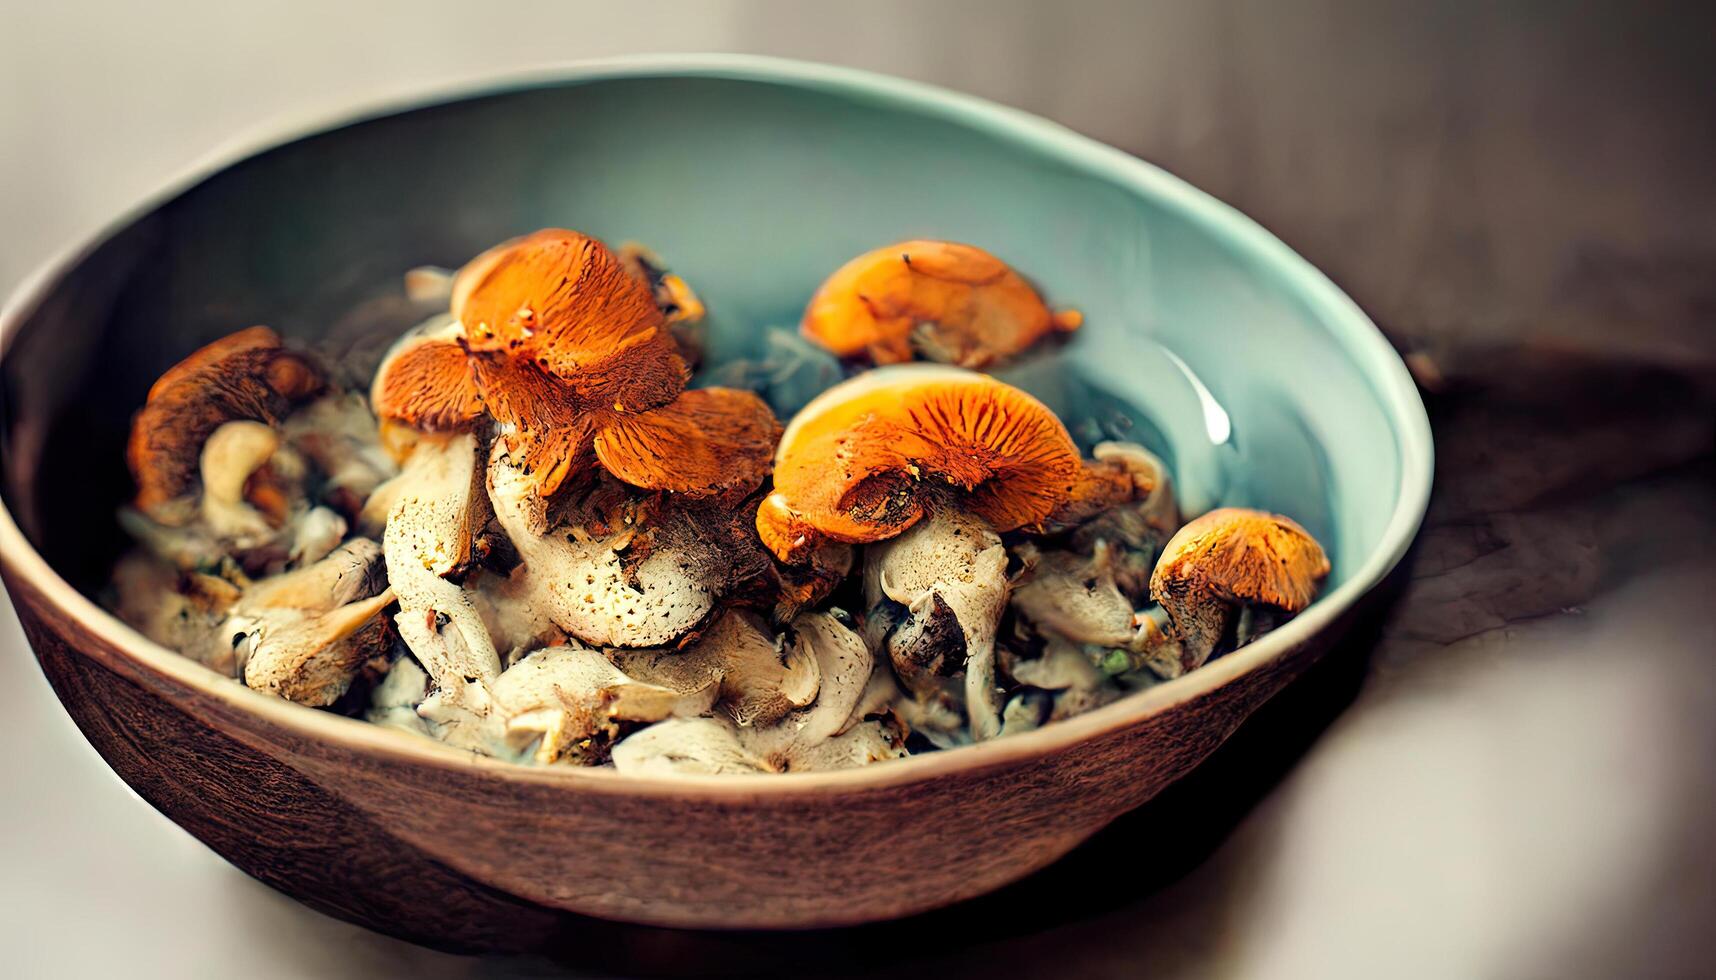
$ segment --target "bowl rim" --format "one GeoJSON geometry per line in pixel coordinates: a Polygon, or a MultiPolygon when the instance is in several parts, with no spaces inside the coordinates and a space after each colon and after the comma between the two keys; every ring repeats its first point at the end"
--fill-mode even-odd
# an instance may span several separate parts
{"type": "Polygon", "coordinates": [[[686,77],[750,81],[854,97],[975,130],[1068,162],[1132,191],[1163,201],[1202,230],[1271,269],[1319,318],[1357,365],[1387,417],[1401,457],[1396,503],[1377,544],[1346,580],[1267,636],[1185,675],[1087,713],[1019,735],[849,770],[786,774],[640,776],[603,768],[525,766],[344,716],[309,709],[250,689],[144,637],[73,588],[40,556],[0,501],[0,562],[86,631],[147,668],[218,702],[310,739],[401,762],[479,772],[502,780],[559,786],[590,793],[678,797],[741,804],[757,799],[869,791],[1027,762],[1131,726],[1277,660],[1324,629],[1382,580],[1411,546],[1428,504],[1433,468],[1433,442],[1423,403],[1401,358],[1366,314],[1323,273],[1243,213],[1152,164],[1046,119],[972,95],[859,69],[764,56],[732,54],[648,54],[586,60],[471,75],[449,82],[419,85],[266,122],[211,152],[93,234],[27,275],[0,309],[0,360],[9,354],[16,331],[62,275],[112,236],[224,168],[264,151],[328,131],[402,112],[496,95],[622,79],[686,77]]]}

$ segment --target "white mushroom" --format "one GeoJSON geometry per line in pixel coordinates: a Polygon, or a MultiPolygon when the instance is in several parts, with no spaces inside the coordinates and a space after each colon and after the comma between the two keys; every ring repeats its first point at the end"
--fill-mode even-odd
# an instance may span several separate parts
{"type": "Polygon", "coordinates": [[[1012,675],[1020,684],[1054,693],[1054,707],[1048,720],[1057,720],[1079,714],[1107,703],[1120,696],[1121,691],[1109,682],[1108,675],[1098,668],[1084,652],[1065,642],[1051,639],[1039,658],[1019,661],[1012,665],[1012,675]]]}
{"type": "Polygon", "coordinates": [[[364,716],[370,723],[428,737],[434,737],[430,727],[418,714],[417,708],[429,696],[431,685],[429,677],[411,657],[401,656],[393,663],[384,677],[371,693],[370,705],[364,716]]]}
{"type": "Polygon", "coordinates": [[[637,775],[738,774],[770,772],[763,761],[744,746],[734,725],[723,717],[673,718],[649,726],[620,741],[611,751],[611,761],[618,771],[637,775]]]}
{"type": "Polygon", "coordinates": [[[378,615],[394,598],[382,575],[384,560],[380,544],[362,538],[346,543],[315,564],[256,583],[242,595],[215,632],[230,639],[246,685],[300,703],[318,706],[328,705],[343,695],[364,663],[384,653],[391,639],[378,615]]]}
{"type": "Polygon", "coordinates": [[[722,684],[725,672],[724,666],[713,658],[680,651],[659,649],[610,649],[606,654],[615,667],[635,680],[673,690],[680,698],[671,711],[674,716],[693,717],[705,714],[713,710],[722,693],[722,684]]]}
{"type": "Polygon", "coordinates": [[[295,524],[289,558],[292,564],[300,567],[321,560],[343,541],[348,530],[347,521],[336,512],[326,507],[315,507],[304,514],[295,524]]]}
{"type": "Polygon", "coordinates": [[[134,549],[120,559],[111,578],[114,598],[113,611],[123,621],[152,640],[231,677],[238,674],[237,658],[230,637],[217,629],[241,594],[239,587],[216,576],[184,572],[146,549],[134,549]]]}
{"type": "Polygon", "coordinates": [[[670,688],[633,680],[597,651],[579,647],[565,646],[535,651],[502,673],[492,686],[494,704],[490,748],[494,754],[546,764],[564,761],[584,763],[599,761],[604,748],[618,734],[621,721],[653,722],[669,717],[682,703],[682,694],[670,688]]]}
{"type": "Polygon", "coordinates": [[[401,606],[395,619],[401,636],[435,683],[436,690],[419,709],[438,736],[456,744],[474,748],[484,743],[483,723],[491,708],[489,686],[501,669],[499,656],[469,593],[447,578],[467,565],[476,528],[481,522],[481,492],[476,443],[470,434],[422,441],[405,465],[387,522],[385,541],[388,578],[401,606]]]}
{"type": "Polygon", "coordinates": [[[1044,552],[1028,542],[1015,550],[1024,566],[1012,583],[1011,605],[1039,631],[1051,632],[1072,641],[1110,647],[1124,647],[1131,643],[1139,630],[1132,603],[1122,594],[1115,581],[1111,548],[1106,540],[1098,540],[1091,556],[1059,551],[1044,552]]]}
{"type": "Polygon", "coordinates": [[[300,409],[286,419],[281,431],[286,444],[313,462],[325,478],[321,497],[346,517],[357,517],[376,488],[397,474],[398,468],[378,440],[376,420],[362,395],[355,393],[325,395],[300,409]]]}
{"type": "Polygon", "coordinates": [[[703,621],[712,610],[727,569],[715,566],[692,525],[675,511],[666,512],[658,524],[648,529],[649,547],[641,561],[630,562],[627,552],[643,529],[627,526],[596,538],[579,528],[549,528],[546,507],[533,482],[507,454],[503,442],[496,441],[488,471],[489,493],[497,518],[523,562],[524,589],[533,604],[564,631],[589,645],[607,647],[654,647],[674,642],[703,621]]]}
{"type": "Polygon", "coordinates": [[[244,485],[253,473],[264,465],[282,444],[275,428],[260,422],[240,420],[224,423],[213,432],[203,446],[200,458],[200,472],[202,483],[201,517],[206,527],[219,538],[233,540],[241,546],[252,546],[272,538],[275,532],[263,514],[244,501],[244,485]]]}
{"type": "Polygon", "coordinates": [[[770,727],[792,712],[815,702],[824,682],[817,656],[807,644],[778,640],[756,616],[739,610],[728,610],[706,629],[696,642],[683,651],[614,649],[607,652],[615,664],[632,676],[681,690],[691,697],[702,697],[708,690],[709,702],[703,710],[715,707],[742,728],[770,727]]]}
{"type": "Polygon", "coordinates": [[[907,614],[888,631],[884,642],[900,680],[922,700],[930,696],[942,678],[964,670],[964,705],[972,738],[980,740],[993,737],[1000,729],[1000,706],[995,674],[995,640],[999,621],[1008,599],[1007,554],[997,534],[980,519],[950,508],[940,508],[896,538],[873,545],[866,551],[865,596],[873,615],[885,599],[904,606],[907,614]]]}
{"type": "Polygon", "coordinates": [[[321,707],[332,703],[345,693],[363,663],[385,652],[388,638],[385,621],[377,615],[394,600],[390,591],[309,617],[259,616],[250,635],[248,655],[245,659],[244,678],[246,686],[302,704],[321,707]]]}
{"type": "Polygon", "coordinates": [[[787,639],[788,655],[814,664],[821,680],[814,702],[765,724],[738,725],[728,715],[661,722],[631,736],[614,748],[613,763],[625,772],[686,772],[811,771],[850,767],[904,755],[903,732],[886,720],[862,720],[875,660],[861,637],[829,613],[805,613],[794,620],[787,639]]]}

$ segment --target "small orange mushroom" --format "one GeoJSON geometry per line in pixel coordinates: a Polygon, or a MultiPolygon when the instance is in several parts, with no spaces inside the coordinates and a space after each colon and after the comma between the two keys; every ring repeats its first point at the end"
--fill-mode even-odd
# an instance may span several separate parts
{"type": "Polygon", "coordinates": [[[634,277],[603,243],[573,231],[552,229],[537,232],[482,254],[456,276],[451,307],[459,322],[449,335],[433,333],[406,342],[383,366],[374,386],[376,410],[383,420],[423,431],[457,431],[490,416],[501,425],[500,434],[544,497],[553,495],[568,477],[597,463],[630,485],[699,497],[746,494],[762,481],[779,427],[766,403],[752,394],[728,389],[685,390],[687,370],[647,284],[634,277]]]}
{"type": "Polygon", "coordinates": [[[1167,614],[1181,646],[1181,663],[1186,670],[1202,665],[1222,640],[1242,607],[1266,607],[1294,615],[1309,605],[1332,566],[1318,542],[1297,523],[1283,516],[1244,508],[1221,508],[1205,514],[1186,524],[1169,540],[1150,580],[1150,593],[1167,614]]]}
{"type": "Polygon", "coordinates": [[[151,386],[145,405],[134,417],[127,448],[127,461],[139,489],[133,506],[156,520],[166,519],[162,507],[196,489],[202,445],[215,430],[227,422],[247,420],[279,425],[294,404],[320,392],[326,385],[320,372],[305,358],[284,348],[278,334],[264,326],[255,326],[221,338],[194,352],[165,373],[151,386]]]}
{"type": "Polygon", "coordinates": [[[798,414],[784,433],[775,457],[774,490],[759,506],[756,521],[762,540],[779,559],[794,563],[823,541],[862,543],[894,537],[922,518],[926,505],[942,497],[1003,532],[1041,521],[1068,499],[1082,477],[1081,456],[1066,429],[1050,410],[1028,394],[985,375],[940,366],[904,365],[871,371],[829,389],[798,414]]]}
{"type": "Polygon", "coordinates": [[[800,327],[804,335],[843,358],[867,357],[879,365],[906,362],[916,357],[978,369],[1023,351],[1048,334],[1075,330],[1083,321],[1077,311],[1050,312],[1033,288],[1004,262],[974,245],[917,239],[868,252],[847,262],[822,284],[807,307],[800,327]]]}

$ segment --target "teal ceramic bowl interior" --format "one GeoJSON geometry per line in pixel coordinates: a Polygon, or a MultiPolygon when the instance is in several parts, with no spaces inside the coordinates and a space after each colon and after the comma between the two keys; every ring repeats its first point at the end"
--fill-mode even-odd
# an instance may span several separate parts
{"type": "Polygon", "coordinates": [[[1404,551],[1426,503],[1431,446],[1422,407],[1398,358],[1360,311],[1313,268],[1240,214],[1144,163],[1023,114],[919,86],[842,70],[754,59],[678,58],[589,67],[570,80],[519,79],[499,93],[377,117],[278,146],[223,169],[146,211],[68,269],[54,297],[80,307],[51,333],[13,330],[5,377],[9,402],[51,405],[56,430],[33,474],[13,472],[7,500],[49,560],[86,593],[96,588],[117,544],[93,548],[87,513],[109,514],[129,489],[119,463],[126,419],[156,375],[196,345],[251,323],[268,323],[293,340],[354,346],[352,308],[385,306],[405,268],[426,263],[454,265],[492,243],[541,226],[569,226],[611,241],[636,239],[654,247],[701,292],[710,310],[711,351],[716,359],[755,350],[767,325],[793,325],[816,284],[848,257],[894,240],[923,237],[971,241],[995,252],[1033,280],[1054,305],[1079,307],[1087,322],[1069,343],[1000,372],[1070,418],[1116,420],[1169,462],[1189,513],[1225,503],[1288,513],[1326,544],[1334,564],[1329,593],[1374,584],[1404,551]]]}

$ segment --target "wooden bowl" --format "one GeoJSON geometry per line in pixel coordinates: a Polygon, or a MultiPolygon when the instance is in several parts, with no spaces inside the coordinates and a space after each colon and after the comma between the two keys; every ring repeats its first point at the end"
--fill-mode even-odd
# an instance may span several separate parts
{"type": "Polygon", "coordinates": [[[240,868],[318,909],[409,940],[467,948],[526,948],[551,932],[564,911],[658,925],[735,928],[830,926],[899,917],[984,893],[1045,866],[1191,769],[1312,660],[1406,550],[1426,506],[1430,469],[1429,426],[1403,365],[1364,315],[1319,273],[1244,217],[1144,163],[1023,114],[924,86],[838,69],[753,58],[674,57],[591,64],[354,115],[183,180],[32,280],[8,307],[1,334],[5,464],[0,569],[43,669],[66,708],[104,758],[142,797],[240,868]],[[1088,323],[1065,349],[1011,377],[1064,411],[1132,410],[1143,438],[1170,460],[1190,510],[1223,500],[1291,513],[1328,544],[1336,568],[1325,595],[1286,627],[1181,679],[1027,735],[852,771],[763,777],[633,778],[607,770],[518,767],[260,695],[144,639],[94,602],[122,544],[110,515],[130,491],[121,453],[127,421],[155,375],[201,342],[255,322],[347,352],[358,376],[407,314],[396,282],[404,268],[453,263],[510,234],[552,224],[650,243],[700,288],[712,311],[712,344],[740,350],[767,323],[792,323],[814,285],[844,258],[889,240],[925,235],[979,241],[1030,274],[1053,300],[1078,304],[1088,323]]]}

